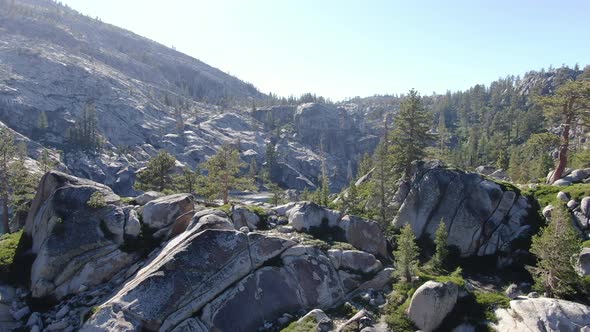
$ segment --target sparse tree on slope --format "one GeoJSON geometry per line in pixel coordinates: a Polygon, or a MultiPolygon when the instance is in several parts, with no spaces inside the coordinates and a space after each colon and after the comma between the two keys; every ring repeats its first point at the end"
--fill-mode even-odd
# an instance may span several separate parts
{"type": "Polygon", "coordinates": [[[411,282],[416,270],[418,263],[419,249],[416,243],[416,239],[414,233],[410,224],[406,224],[401,230],[400,234],[396,236],[396,242],[397,248],[394,252],[394,257],[396,269],[394,273],[404,282],[411,282]]]}
{"type": "Polygon", "coordinates": [[[50,157],[49,153],[47,149],[43,149],[39,160],[39,164],[41,169],[43,173],[45,173],[53,169],[58,163],[52,159],[50,157]]]}
{"type": "Polygon", "coordinates": [[[436,247],[434,256],[432,258],[433,267],[439,270],[443,269],[446,260],[448,255],[448,249],[447,245],[448,233],[446,226],[442,218],[435,233],[435,237],[434,241],[436,247]]]}
{"type": "Polygon", "coordinates": [[[433,140],[433,135],[429,132],[432,122],[431,116],[424,107],[420,95],[416,91],[412,89],[406,98],[401,104],[400,110],[394,118],[394,126],[391,135],[391,151],[393,158],[393,164],[396,170],[404,175],[408,175],[410,171],[410,165],[415,160],[421,159],[426,156],[425,149],[429,142],[433,140]]]}
{"type": "Polygon", "coordinates": [[[536,285],[547,292],[551,296],[563,297],[575,293],[579,278],[574,269],[573,264],[573,257],[580,252],[581,242],[572,224],[571,218],[568,212],[563,208],[558,208],[553,210],[551,220],[547,226],[537,235],[533,237],[530,251],[537,256],[538,261],[537,267],[533,269],[536,285]]]}
{"type": "Polygon", "coordinates": [[[152,190],[163,191],[166,189],[173,189],[174,184],[172,180],[171,173],[175,165],[176,159],[166,151],[161,151],[157,156],[149,161],[146,168],[138,174],[138,182],[137,187],[141,190],[152,190]]]}
{"type": "Polygon", "coordinates": [[[2,201],[2,230],[6,233],[10,233],[9,222],[9,209],[21,206],[23,202],[31,197],[35,185],[33,177],[29,174],[25,167],[26,151],[26,147],[23,143],[17,147],[14,143],[14,137],[7,127],[1,127],[0,132],[0,197],[2,201]]]}
{"type": "Polygon", "coordinates": [[[209,198],[221,198],[226,205],[229,201],[229,194],[230,190],[244,190],[254,188],[250,178],[239,176],[241,168],[246,166],[240,160],[238,151],[234,146],[228,145],[223,145],[217,153],[204,163],[204,168],[208,173],[205,185],[209,198]]]}
{"type": "Polygon", "coordinates": [[[187,193],[191,193],[195,192],[198,183],[200,178],[199,173],[195,171],[194,171],[187,168],[183,169],[183,173],[175,178],[175,182],[178,190],[187,193]]]}
{"type": "Polygon", "coordinates": [[[570,142],[570,132],[572,125],[576,125],[579,121],[586,125],[588,124],[588,113],[590,110],[590,81],[583,80],[581,81],[570,81],[561,86],[553,96],[539,98],[538,103],[544,107],[546,117],[553,122],[561,126],[561,141],[558,153],[558,161],[554,171],[548,183],[552,183],[561,178],[563,172],[568,164],[568,154],[570,142]]]}

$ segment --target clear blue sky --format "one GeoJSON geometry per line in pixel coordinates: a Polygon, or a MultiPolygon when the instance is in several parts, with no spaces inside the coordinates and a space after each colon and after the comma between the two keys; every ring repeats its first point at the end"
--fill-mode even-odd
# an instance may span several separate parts
{"type": "Polygon", "coordinates": [[[263,91],[285,95],[312,92],[337,100],[348,97],[390,93],[402,93],[414,87],[423,94],[464,89],[478,83],[488,84],[499,77],[522,74],[529,70],[579,63],[581,67],[590,63],[590,1],[574,0],[429,1],[263,0],[206,1],[198,0],[61,0],[76,10],[127,29],[185,53],[253,84],[263,91]]]}

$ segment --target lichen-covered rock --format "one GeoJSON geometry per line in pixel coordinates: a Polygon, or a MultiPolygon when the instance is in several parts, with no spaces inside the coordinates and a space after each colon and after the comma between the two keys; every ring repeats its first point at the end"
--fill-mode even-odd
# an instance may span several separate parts
{"type": "Polygon", "coordinates": [[[506,309],[497,309],[495,313],[499,321],[493,326],[496,330],[505,332],[536,331],[540,332],[579,331],[583,328],[590,325],[590,307],[577,303],[562,300],[547,298],[530,298],[522,300],[514,300],[510,302],[510,308],[506,309]]]}
{"type": "Polygon", "coordinates": [[[542,209],[542,215],[546,218],[544,219],[550,220],[552,211],[556,208],[552,205],[548,205],[542,209]]]}
{"type": "Polygon", "coordinates": [[[195,214],[192,219],[187,228],[187,230],[198,232],[206,230],[206,229],[233,230],[235,229],[234,225],[224,212],[217,210],[204,210],[206,211],[201,211],[195,214]],[[203,212],[210,212],[210,214],[206,214],[203,212]]]}
{"type": "Polygon", "coordinates": [[[49,172],[42,178],[25,226],[25,233],[32,238],[32,252],[36,254],[31,273],[31,290],[34,297],[52,296],[58,298],[77,292],[81,285],[91,286],[99,284],[107,280],[124,267],[129,265],[137,258],[135,255],[122,252],[119,248],[124,242],[126,220],[127,216],[120,205],[120,198],[104,185],[57,172],[49,172]],[[91,207],[88,203],[91,196],[98,192],[105,204],[91,207]]]}
{"type": "Polygon", "coordinates": [[[173,230],[176,235],[185,230],[193,216],[194,206],[192,195],[188,194],[173,194],[175,195],[164,196],[150,201],[142,207],[143,222],[152,229],[159,230],[160,234],[166,234],[173,230]]]}
{"type": "Polygon", "coordinates": [[[339,220],[340,220],[341,216],[340,212],[326,209],[313,202],[300,202],[291,209],[288,212],[289,222],[298,231],[302,231],[309,232],[315,229],[336,227],[339,220]]]}
{"type": "Polygon", "coordinates": [[[251,230],[256,230],[260,221],[260,217],[255,213],[243,206],[233,206],[231,213],[231,218],[233,221],[236,229],[240,229],[242,227],[247,227],[251,230]]]}
{"type": "Polygon", "coordinates": [[[389,258],[390,254],[387,247],[387,240],[378,223],[370,220],[350,215],[346,215],[341,220],[337,226],[344,231],[344,237],[342,241],[346,242],[358,249],[385,258],[389,258]]]}
{"type": "Polygon", "coordinates": [[[589,276],[590,274],[590,248],[586,247],[581,249],[581,251],[576,261],[576,265],[575,267],[578,274],[583,277],[585,276],[589,276]]]}
{"type": "Polygon", "coordinates": [[[429,332],[434,331],[452,310],[457,302],[458,294],[458,287],[454,284],[450,282],[445,283],[441,283],[433,281],[427,281],[414,292],[407,312],[408,316],[417,327],[425,332],[429,332]]]}
{"type": "Polygon", "coordinates": [[[335,268],[352,271],[356,273],[365,274],[372,274],[382,269],[382,265],[380,261],[375,258],[375,256],[369,253],[357,250],[330,250],[329,255],[334,264],[335,268]]]}
{"type": "Polygon", "coordinates": [[[161,197],[165,195],[164,194],[160,192],[154,191],[148,191],[134,198],[133,201],[139,205],[144,205],[151,201],[161,197]]]}
{"type": "Polygon", "coordinates": [[[527,199],[514,190],[504,187],[477,174],[448,169],[438,165],[426,166],[422,163],[414,163],[412,176],[401,185],[393,203],[401,207],[392,224],[398,229],[409,222],[417,238],[427,236],[433,239],[440,221],[444,220],[448,233],[448,244],[458,247],[462,257],[490,255],[500,252],[509,252],[511,242],[517,238],[531,236],[531,227],[527,223],[527,216],[531,207],[527,199]]]}

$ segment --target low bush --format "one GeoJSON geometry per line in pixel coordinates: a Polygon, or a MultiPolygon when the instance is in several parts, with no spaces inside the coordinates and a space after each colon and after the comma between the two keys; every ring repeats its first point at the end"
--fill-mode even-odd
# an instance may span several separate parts
{"type": "Polygon", "coordinates": [[[301,322],[295,321],[293,322],[285,328],[280,331],[282,332],[316,332],[317,330],[317,324],[313,317],[308,317],[301,322]]]}
{"type": "Polygon", "coordinates": [[[92,208],[97,209],[104,207],[107,205],[104,194],[98,191],[95,191],[90,197],[86,203],[88,206],[92,208]]]}
{"type": "Polygon", "coordinates": [[[11,234],[5,234],[0,237],[0,275],[5,275],[9,274],[12,270],[12,266],[20,240],[23,234],[22,230],[11,234]]]}

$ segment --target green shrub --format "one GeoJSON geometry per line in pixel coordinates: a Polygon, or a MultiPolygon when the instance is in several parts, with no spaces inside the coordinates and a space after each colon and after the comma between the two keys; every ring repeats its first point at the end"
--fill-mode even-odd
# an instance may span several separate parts
{"type": "Polygon", "coordinates": [[[282,332],[316,332],[317,330],[317,324],[314,318],[312,317],[308,317],[301,322],[295,321],[293,322],[285,328],[280,331],[282,332]]]}
{"type": "Polygon", "coordinates": [[[133,200],[134,202],[134,197],[121,197],[121,201],[122,203],[127,205],[131,203],[133,200]]]}
{"type": "Polygon", "coordinates": [[[354,250],[357,248],[355,248],[350,244],[345,242],[341,242],[335,241],[331,243],[330,242],[331,249],[350,250],[354,250]]]}
{"type": "Polygon", "coordinates": [[[504,294],[499,292],[490,292],[474,291],[474,296],[477,304],[484,310],[485,314],[485,318],[489,321],[496,322],[496,317],[494,311],[498,308],[508,308],[510,303],[510,299],[504,294]]]}
{"type": "Polygon", "coordinates": [[[587,240],[582,243],[582,247],[590,247],[590,240],[587,240]]]}
{"type": "Polygon", "coordinates": [[[335,317],[348,319],[355,315],[358,311],[358,309],[354,307],[351,303],[347,302],[345,302],[337,307],[330,309],[326,311],[326,314],[331,317],[335,317]]]}
{"type": "Polygon", "coordinates": [[[331,249],[331,247],[329,243],[325,241],[319,239],[311,238],[313,239],[305,238],[301,243],[301,244],[318,248],[321,250],[326,251],[330,249],[331,249]]]}
{"type": "Polygon", "coordinates": [[[268,215],[266,210],[263,208],[259,206],[254,206],[246,206],[246,208],[260,217],[265,217],[268,215]]]}
{"type": "Polygon", "coordinates": [[[450,331],[463,322],[467,322],[475,326],[475,331],[492,331],[489,325],[490,322],[496,323],[495,309],[500,308],[505,308],[509,306],[509,300],[503,293],[475,291],[474,293],[468,293],[466,296],[460,297],[452,311],[447,316],[436,331],[450,331]]]}
{"type": "Polygon", "coordinates": [[[541,208],[551,204],[555,206],[563,205],[565,203],[558,200],[556,196],[558,192],[562,191],[568,194],[572,199],[581,200],[583,197],[590,196],[590,184],[579,183],[581,184],[575,184],[568,186],[563,187],[559,186],[545,185],[539,185],[534,189],[530,189],[522,193],[525,194],[532,195],[538,201],[541,208]]]}
{"type": "Polygon", "coordinates": [[[0,237],[0,274],[7,274],[11,272],[16,252],[21,238],[23,234],[22,230],[11,234],[5,234],[0,237]]]}
{"type": "Polygon", "coordinates": [[[86,321],[95,314],[99,310],[99,306],[94,306],[90,308],[89,309],[85,314],[83,318],[83,321],[86,321]]]}
{"type": "Polygon", "coordinates": [[[227,204],[223,205],[215,208],[224,212],[229,216],[231,216],[231,204],[227,204]]]}
{"type": "Polygon", "coordinates": [[[419,270],[417,274],[418,277],[425,282],[430,280],[443,283],[450,282],[455,284],[460,287],[465,287],[466,282],[462,276],[462,270],[459,266],[456,270],[449,275],[443,275],[431,274],[427,272],[422,269],[419,270]]]}
{"type": "Polygon", "coordinates": [[[104,194],[98,191],[95,191],[90,197],[86,203],[88,206],[94,209],[97,209],[105,207],[107,205],[104,194]]]}
{"type": "Polygon", "coordinates": [[[393,285],[394,291],[390,294],[388,302],[385,308],[385,320],[390,330],[394,332],[400,332],[415,331],[417,330],[412,321],[407,316],[406,312],[409,306],[412,296],[416,289],[416,287],[410,283],[404,282],[399,282],[393,285]]]}

